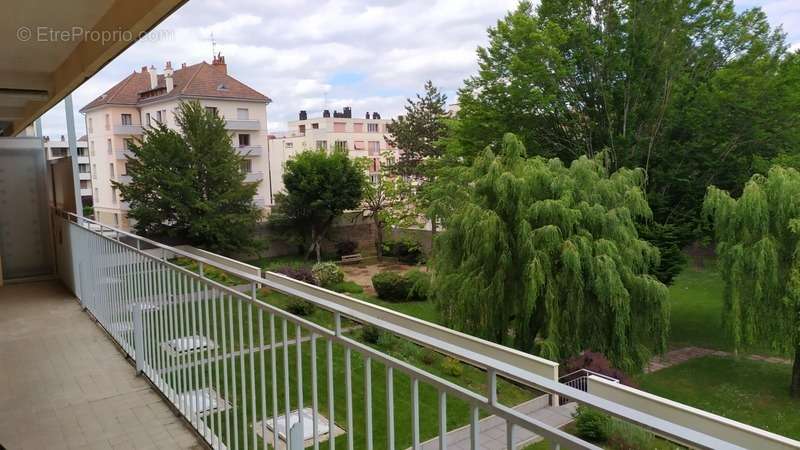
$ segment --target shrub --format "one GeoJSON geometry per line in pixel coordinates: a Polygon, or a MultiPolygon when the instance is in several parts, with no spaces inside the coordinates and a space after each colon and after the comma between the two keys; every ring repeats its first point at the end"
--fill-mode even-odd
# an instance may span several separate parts
{"type": "Polygon", "coordinates": [[[337,283],[330,286],[328,288],[336,292],[343,293],[358,294],[363,293],[363,288],[358,284],[352,281],[344,281],[337,283]]]}
{"type": "Polygon", "coordinates": [[[362,340],[368,343],[373,344],[377,344],[381,338],[384,333],[379,327],[372,325],[364,325],[361,329],[361,336],[362,340]]]}
{"type": "Polygon", "coordinates": [[[396,257],[403,263],[415,265],[419,263],[424,259],[424,255],[421,244],[417,241],[407,238],[403,238],[396,240],[388,240],[383,243],[383,251],[385,255],[396,257]]]}
{"type": "Polygon", "coordinates": [[[420,359],[423,364],[428,365],[432,365],[439,358],[439,354],[434,351],[426,348],[421,351],[420,355],[420,359]]]}
{"type": "Polygon", "coordinates": [[[311,284],[316,284],[315,279],[311,271],[308,267],[300,267],[282,266],[271,271],[284,275],[285,275],[291,278],[311,284]]]}
{"type": "Polygon", "coordinates": [[[576,431],[577,436],[583,439],[597,443],[606,442],[608,435],[609,417],[602,413],[594,409],[580,405],[574,414],[576,431]]]}
{"type": "Polygon", "coordinates": [[[304,317],[312,315],[316,310],[316,305],[307,301],[297,298],[291,298],[286,306],[286,310],[292,314],[304,317]]]}
{"type": "Polygon", "coordinates": [[[619,450],[628,450],[649,449],[656,448],[655,435],[633,424],[619,420],[614,418],[610,418],[607,425],[607,442],[611,448],[619,450]]]}
{"type": "Polygon", "coordinates": [[[407,299],[411,301],[423,301],[428,300],[431,290],[431,278],[429,273],[415,269],[408,272],[404,275],[410,284],[410,288],[407,299]]]}
{"type": "MultiPolygon", "coordinates": [[[[567,360],[561,366],[562,374],[568,374],[581,369],[585,369],[597,373],[611,377],[620,381],[620,383],[630,386],[634,385],[631,379],[622,371],[612,366],[611,362],[600,352],[585,351],[581,354],[567,360]]],[[[565,382],[570,380],[561,380],[565,382]]]]}
{"type": "Polygon", "coordinates": [[[411,288],[411,284],[408,279],[401,274],[396,272],[387,271],[378,273],[372,277],[372,284],[377,293],[378,297],[386,301],[399,302],[406,301],[409,295],[411,288]]]}
{"type": "Polygon", "coordinates": [[[328,287],[341,282],[344,280],[344,274],[341,268],[336,263],[330,262],[315,263],[311,270],[314,279],[319,286],[328,287]]]}
{"type": "Polygon", "coordinates": [[[358,247],[358,243],[354,241],[350,240],[339,241],[335,246],[336,248],[336,253],[339,258],[346,255],[351,255],[355,253],[358,247]]]}
{"type": "Polygon", "coordinates": [[[463,367],[460,362],[456,359],[450,357],[446,357],[442,363],[442,368],[445,373],[454,377],[460,377],[463,373],[463,367]]]}

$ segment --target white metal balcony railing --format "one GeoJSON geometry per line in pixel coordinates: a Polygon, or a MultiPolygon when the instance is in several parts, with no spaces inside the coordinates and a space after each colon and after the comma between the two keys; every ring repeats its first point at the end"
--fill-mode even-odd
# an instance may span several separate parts
{"type": "Polygon", "coordinates": [[[117,181],[122,184],[130,184],[132,180],[131,176],[126,174],[122,174],[117,177],[117,181]]]}
{"type": "Polygon", "coordinates": [[[228,119],[226,122],[226,128],[230,130],[249,130],[251,131],[260,129],[260,121],[253,119],[242,119],[238,120],[228,119]]]}
{"type": "Polygon", "coordinates": [[[79,172],[79,180],[91,180],[92,176],[91,172],[79,172]]]}
{"type": "Polygon", "coordinates": [[[271,272],[257,276],[218,262],[222,260],[183,251],[58,210],[56,224],[64,238],[58,249],[60,273],[84,307],[135,362],[137,368],[190,423],[213,449],[286,448],[297,450],[310,446],[334,449],[337,433],[345,433],[337,444],[352,450],[357,441],[358,448],[421,449],[420,440],[433,435],[442,450],[447,448],[448,419],[468,426],[472,450],[481,448],[480,414],[491,414],[506,423],[505,448],[512,450],[523,446],[514,436],[524,429],[548,439],[553,448],[594,449],[598,447],[502,404],[497,394],[500,379],[550,395],[555,406],[560,395],[694,448],[795,448],[797,442],[700,411],[703,419],[740,427],[753,442],[733,434],[720,436],[716,429],[691,420],[678,423],[684,417],[674,411],[658,418],[644,402],[635,408],[558,382],[558,364],[271,272]],[[374,326],[393,336],[459,360],[481,371],[486,377],[485,391],[464,387],[361,342],[351,331],[361,325],[374,326]],[[329,315],[328,321],[310,321],[258,299],[261,287],[314,304],[329,315]],[[242,284],[233,288],[210,279],[212,268],[239,279],[242,284]],[[464,405],[469,415],[452,418],[448,405],[464,405]],[[193,271],[174,262],[175,256],[193,260],[193,271]],[[385,407],[373,408],[378,395],[383,396],[385,407]],[[301,410],[309,420],[299,420],[301,410]]]}
{"type": "Polygon", "coordinates": [[[134,156],[132,151],[128,149],[123,149],[119,150],[116,150],[115,155],[116,153],[116,159],[121,160],[125,160],[129,157],[133,157],[134,156]]]}
{"type": "Polygon", "coordinates": [[[113,127],[113,134],[134,135],[139,135],[143,133],[143,129],[142,125],[126,124],[114,124],[113,127]]]}
{"type": "Polygon", "coordinates": [[[263,152],[262,146],[257,145],[255,146],[234,146],[234,150],[235,149],[239,155],[247,157],[260,157],[263,152]]]}
{"type": "Polygon", "coordinates": [[[80,154],[77,158],[78,165],[79,164],[90,164],[90,160],[88,156],[80,156],[80,154]]]}
{"type": "Polygon", "coordinates": [[[83,196],[92,196],[92,190],[88,188],[81,188],[80,191],[80,195],[83,196]]]}
{"type": "Polygon", "coordinates": [[[248,182],[260,182],[264,177],[264,173],[259,171],[255,172],[250,172],[246,173],[245,181],[248,182]]]}

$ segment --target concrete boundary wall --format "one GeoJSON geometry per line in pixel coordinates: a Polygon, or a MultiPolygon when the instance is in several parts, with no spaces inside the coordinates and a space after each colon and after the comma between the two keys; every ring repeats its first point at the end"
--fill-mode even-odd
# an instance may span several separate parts
{"type": "MultiPolygon", "coordinates": [[[[589,376],[588,381],[588,389],[589,393],[672,422],[748,449],[769,450],[777,450],[800,449],[800,442],[745,424],[645,392],[618,383],[614,383],[597,376],[589,376]]],[[[713,391],[713,387],[709,386],[709,391],[713,391]]]]}

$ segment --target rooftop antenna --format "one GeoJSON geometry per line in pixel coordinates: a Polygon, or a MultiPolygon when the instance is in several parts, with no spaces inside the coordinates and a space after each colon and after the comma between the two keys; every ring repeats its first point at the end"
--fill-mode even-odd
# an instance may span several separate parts
{"type": "Polygon", "coordinates": [[[213,32],[212,32],[210,36],[212,48],[212,59],[216,57],[216,41],[215,43],[213,32]]]}

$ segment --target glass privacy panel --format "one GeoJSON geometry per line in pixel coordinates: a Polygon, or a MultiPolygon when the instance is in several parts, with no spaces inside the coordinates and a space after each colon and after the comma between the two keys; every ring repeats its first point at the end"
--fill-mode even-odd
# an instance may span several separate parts
{"type": "Polygon", "coordinates": [[[48,216],[48,204],[45,179],[46,173],[45,154],[40,140],[28,138],[0,138],[0,255],[4,279],[22,278],[53,273],[48,216]]]}

